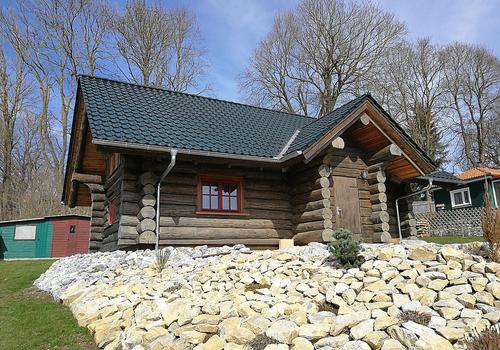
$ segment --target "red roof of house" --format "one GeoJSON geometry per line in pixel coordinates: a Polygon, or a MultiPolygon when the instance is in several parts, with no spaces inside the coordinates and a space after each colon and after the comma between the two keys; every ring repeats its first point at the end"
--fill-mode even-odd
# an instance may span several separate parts
{"type": "Polygon", "coordinates": [[[491,176],[494,178],[500,177],[500,169],[497,169],[485,167],[476,167],[469,169],[457,175],[458,178],[462,180],[468,180],[479,177],[487,176],[491,176]]]}

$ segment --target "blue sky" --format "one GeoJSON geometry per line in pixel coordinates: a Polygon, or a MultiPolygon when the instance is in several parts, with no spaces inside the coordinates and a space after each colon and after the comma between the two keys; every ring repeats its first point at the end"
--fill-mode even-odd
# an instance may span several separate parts
{"type": "MultiPolygon", "coordinates": [[[[252,51],[271,28],[274,15],[282,11],[294,8],[299,1],[273,0],[175,0],[167,2],[171,6],[182,6],[190,9],[196,16],[207,51],[209,67],[206,79],[212,90],[206,94],[228,100],[241,101],[238,86],[238,77],[244,70],[252,51]]],[[[444,44],[456,40],[485,45],[500,56],[500,1],[496,0],[381,0],[376,2],[383,8],[395,13],[398,18],[407,24],[410,38],[431,37],[434,43],[444,44]]]]}

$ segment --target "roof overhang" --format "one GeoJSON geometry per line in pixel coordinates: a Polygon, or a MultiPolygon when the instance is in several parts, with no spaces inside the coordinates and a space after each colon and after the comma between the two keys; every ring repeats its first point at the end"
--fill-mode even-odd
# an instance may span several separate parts
{"type": "Polygon", "coordinates": [[[304,157],[306,162],[310,161],[330,145],[335,138],[339,137],[362,118],[368,118],[370,124],[377,128],[380,133],[391,143],[395,144],[401,148],[403,158],[415,168],[422,177],[434,170],[436,166],[432,162],[426,155],[381,107],[370,99],[363,102],[359,107],[354,110],[334,127],[318,140],[303,151],[304,157]]]}

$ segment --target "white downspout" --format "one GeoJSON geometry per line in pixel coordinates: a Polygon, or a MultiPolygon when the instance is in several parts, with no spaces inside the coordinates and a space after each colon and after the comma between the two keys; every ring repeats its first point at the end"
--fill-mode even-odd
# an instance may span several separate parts
{"type": "Polygon", "coordinates": [[[160,177],[157,183],[156,213],[156,234],[155,251],[157,251],[159,247],[160,227],[160,196],[161,184],[164,179],[170,172],[176,163],[177,150],[175,149],[170,150],[171,159],[170,163],[160,177]]]}
{"type": "MultiPolygon", "coordinates": [[[[432,184],[433,180],[429,178],[429,185],[428,185],[422,189],[416,192],[412,193],[399,197],[395,200],[396,212],[397,216],[398,230],[400,242],[402,240],[402,236],[400,220],[400,216],[398,204],[399,200],[408,198],[424,192],[426,192],[432,188],[432,184]]],[[[440,187],[436,187],[437,190],[440,187]]]]}

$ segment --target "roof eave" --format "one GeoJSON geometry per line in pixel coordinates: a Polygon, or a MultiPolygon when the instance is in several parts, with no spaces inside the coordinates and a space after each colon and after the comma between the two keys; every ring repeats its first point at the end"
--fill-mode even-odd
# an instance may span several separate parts
{"type": "Polygon", "coordinates": [[[183,154],[196,156],[211,157],[258,162],[274,164],[280,164],[286,161],[299,156],[302,155],[302,151],[296,151],[279,158],[266,157],[246,155],[218,152],[187,149],[182,149],[174,147],[170,147],[127,142],[99,139],[94,138],[92,142],[97,145],[105,147],[117,148],[125,150],[133,150],[154,152],[163,153],[168,153],[175,148],[179,154],[183,154]]]}

